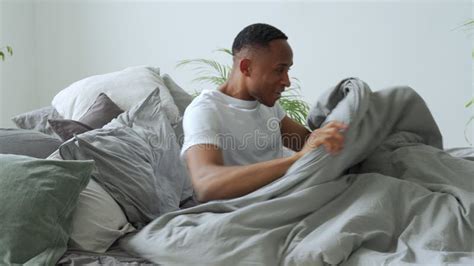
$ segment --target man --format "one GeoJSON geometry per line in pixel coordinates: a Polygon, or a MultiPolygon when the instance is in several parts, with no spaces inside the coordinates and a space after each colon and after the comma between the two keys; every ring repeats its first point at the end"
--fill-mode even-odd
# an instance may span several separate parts
{"type": "Polygon", "coordinates": [[[183,123],[185,137],[181,155],[186,161],[198,201],[205,202],[212,200],[233,198],[248,194],[283,176],[291,165],[305,154],[322,144],[329,153],[336,153],[342,149],[343,137],[341,133],[347,126],[337,122],[329,123],[324,127],[311,132],[287,116],[282,108],[277,102],[285,88],[290,86],[288,72],[293,63],[293,54],[286,35],[275,27],[265,24],[253,24],[243,29],[236,37],[232,46],[233,66],[228,81],[216,90],[204,90],[188,107],[185,112],[183,123]],[[283,145],[296,152],[289,156],[283,157],[283,145]]]}

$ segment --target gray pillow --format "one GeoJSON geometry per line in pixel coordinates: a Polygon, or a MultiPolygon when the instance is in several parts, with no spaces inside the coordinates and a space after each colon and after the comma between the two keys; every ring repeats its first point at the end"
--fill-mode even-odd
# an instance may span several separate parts
{"type": "MultiPolygon", "coordinates": [[[[179,111],[181,116],[183,116],[184,112],[187,107],[193,100],[193,96],[188,93],[183,89],[176,83],[174,81],[168,74],[163,74],[162,78],[166,87],[167,87],[170,92],[179,111]]],[[[173,127],[179,146],[181,147],[184,141],[184,132],[182,123],[182,119],[173,127]]]]}
{"type": "Polygon", "coordinates": [[[120,114],[125,111],[121,109],[104,93],[100,93],[93,104],[89,108],[85,114],[78,121],[89,126],[94,129],[101,128],[115,118],[120,114]]]}
{"type": "Polygon", "coordinates": [[[168,89],[176,105],[177,106],[181,116],[184,115],[184,112],[188,105],[192,102],[193,98],[193,96],[188,93],[183,89],[176,83],[174,81],[168,74],[165,74],[161,76],[163,80],[165,85],[168,89]]]}
{"type": "Polygon", "coordinates": [[[62,141],[55,137],[50,136],[35,130],[13,129],[0,129],[0,154],[11,154],[24,155],[39,158],[46,158],[53,152],[61,145],[62,141]]]}
{"type": "Polygon", "coordinates": [[[46,160],[17,155],[0,155],[0,265],[17,265],[21,264],[36,265],[54,265],[66,251],[71,225],[71,217],[77,203],[78,196],[89,180],[93,165],[93,161],[68,161],[46,160]]]}
{"type": "Polygon", "coordinates": [[[50,119],[61,119],[62,117],[53,106],[48,106],[15,116],[11,120],[15,123],[18,128],[24,129],[35,130],[50,135],[55,135],[47,120],[50,119]]]}
{"type": "Polygon", "coordinates": [[[185,167],[179,157],[179,148],[176,142],[176,137],[162,108],[158,89],[153,92],[142,102],[113,120],[102,129],[93,130],[76,136],[73,140],[67,142],[60,147],[61,156],[65,159],[93,159],[97,166],[92,175],[105,190],[119,203],[128,219],[136,228],[140,228],[164,213],[179,209],[179,203],[193,194],[192,187],[185,167]]]}
{"type": "Polygon", "coordinates": [[[102,127],[123,112],[106,94],[100,93],[99,95],[83,116],[78,121],[67,119],[48,119],[48,122],[56,134],[61,137],[62,140],[67,140],[71,138],[76,134],[84,133],[84,132],[102,127]]]}
{"type": "Polygon", "coordinates": [[[48,122],[56,134],[64,141],[65,141],[72,138],[75,134],[80,134],[88,131],[93,130],[93,128],[89,126],[78,121],[67,119],[56,119],[54,120],[48,120],[48,122]]]}
{"type": "MultiPolygon", "coordinates": [[[[112,197],[92,178],[91,178],[88,184],[79,196],[77,205],[73,213],[71,231],[68,246],[70,249],[87,251],[98,253],[103,253],[107,251],[116,240],[126,234],[135,230],[131,224],[127,220],[125,215],[120,207],[112,197]]],[[[58,150],[50,155],[47,159],[62,160],[58,150]]]]}

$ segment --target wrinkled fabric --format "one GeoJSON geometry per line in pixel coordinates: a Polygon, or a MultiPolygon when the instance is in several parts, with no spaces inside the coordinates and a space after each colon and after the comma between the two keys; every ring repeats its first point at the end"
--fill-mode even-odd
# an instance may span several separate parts
{"type": "Polygon", "coordinates": [[[307,154],[291,166],[285,175],[272,183],[245,196],[230,200],[214,201],[191,208],[169,213],[155,220],[135,235],[121,240],[121,246],[127,251],[164,265],[184,265],[198,262],[204,265],[325,265],[329,264],[368,265],[415,263],[435,264],[456,263],[474,263],[472,242],[473,228],[473,194],[474,162],[453,157],[443,151],[441,134],[430,112],[421,97],[410,87],[398,87],[372,92],[367,84],[357,78],[349,78],[327,91],[311,110],[308,120],[313,130],[335,119],[350,125],[345,134],[345,148],[340,154],[333,156],[320,147],[307,154]]]}
{"type": "Polygon", "coordinates": [[[19,114],[11,118],[12,122],[14,122],[17,127],[21,129],[25,129],[38,131],[51,136],[59,138],[54,132],[48,122],[48,119],[61,119],[63,118],[52,105],[40,108],[25,113],[19,114]]]}
{"type": "Polygon", "coordinates": [[[124,212],[129,222],[136,228],[140,228],[147,224],[154,219],[165,213],[179,209],[180,202],[192,196],[193,192],[191,183],[185,167],[179,159],[179,149],[174,132],[162,108],[162,103],[159,95],[160,90],[156,89],[144,100],[128,111],[123,113],[102,128],[94,130],[78,135],[71,141],[64,143],[60,148],[61,157],[67,160],[92,159],[97,163],[92,176],[117,202],[124,212]]]}
{"type": "Polygon", "coordinates": [[[106,252],[101,254],[87,251],[69,249],[59,260],[56,265],[63,266],[85,266],[83,265],[92,266],[143,266],[160,265],[155,263],[150,262],[143,258],[135,257],[120,249],[118,246],[114,245],[106,252]]]}

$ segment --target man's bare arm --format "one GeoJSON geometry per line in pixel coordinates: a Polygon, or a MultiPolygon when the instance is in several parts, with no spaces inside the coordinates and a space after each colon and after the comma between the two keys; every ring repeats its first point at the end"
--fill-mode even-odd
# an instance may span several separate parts
{"type": "Polygon", "coordinates": [[[233,198],[245,195],[258,189],[283,176],[292,164],[304,155],[320,145],[324,145],[327,151],[334,154],[342,150],[344,138],[341,133],[347,128],[344,124],[337,122],[330,122],[322,128],[316,130],[310,133],[302,149],[291,156],[243,166],[224,166],[222,152],[217,146],[209,144],[201,144],[190,147],[186,152],[187,164],[198,200],[202,202],[206,202],[212,200],[233,198]]]}
{"type": "Polygon", "coordinates": [[[258,189],[268,184],[284,175],[291,165],[303,155],[296,152],[292,157],[281,158],[244,166],[224,166],[222,152],[217,146],[209,144],[202,144],[190,147],[186,152],[186,160],[198,201],[205,202],[212,200],[233,198],[245,195],[258,189]]]}
{"type": "Polygon", "coordinates": [[[308,137],[310,136],[311,132],[303,126],[296,122],[286,115],[281,121],[281,133],[283,145],[288,148],[296,152],[300,151],[303,147],[308,137]]]}

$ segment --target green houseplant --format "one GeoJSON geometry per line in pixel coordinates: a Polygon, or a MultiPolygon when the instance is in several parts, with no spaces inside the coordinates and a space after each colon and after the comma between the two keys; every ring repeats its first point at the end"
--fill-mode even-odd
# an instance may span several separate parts
{"type": "Polygon", "coordinates": [[[5,59],[5,57],[8,53],[11,57],[13,55],[13,51],[12,47],[7,45],[8,46],[0,47],[0,58],[3,62],[5,59]]]}
{"type": "MultiPolygon", "coordinates": [[[[189,66],[195,71],[198,76],[192,81],[199,82],[209,83],[217,87],[226,82],[231,71],[231,66],[227,64],[222,64],[215,60],[207,59],[186,59],[178,62],[177,67],[189,66]]],[[[290,88],[286,89],[279,100],[280,105],[285,110],[289,117],[301,124],[305,126],[307,117],[309,110],[309,105],[301,99],[300,93],[301,89],[299,80],[295,78],[292,78],[292,84],[290,88]]],[[[228,49],[221,48],[215,51],[231,56],[232,56],[232,52],[228,49]]],[[[198,96],[199,92],[195,91],[194,96],[198,96]]]]}
{"type": "MultiPolygon", "coordinates": [[[[469,126],[474,120],[474,115],[472,115],[466,124],[465,131],[465,138],[468,143],[472,146],[473,143],[470,141],[468,136],[469,132],[469,126]]],[[[474,19],[471,19],[469,20],[460,26],[467,30],[471,30],[474,29],[474,19]]],[[[474,97],[472,97],[465,105],[466,108],[473,108],[474,106],[474,97]]],[[[471,52],[471,58],[474,59],[474,48],[471,52]]]]}

